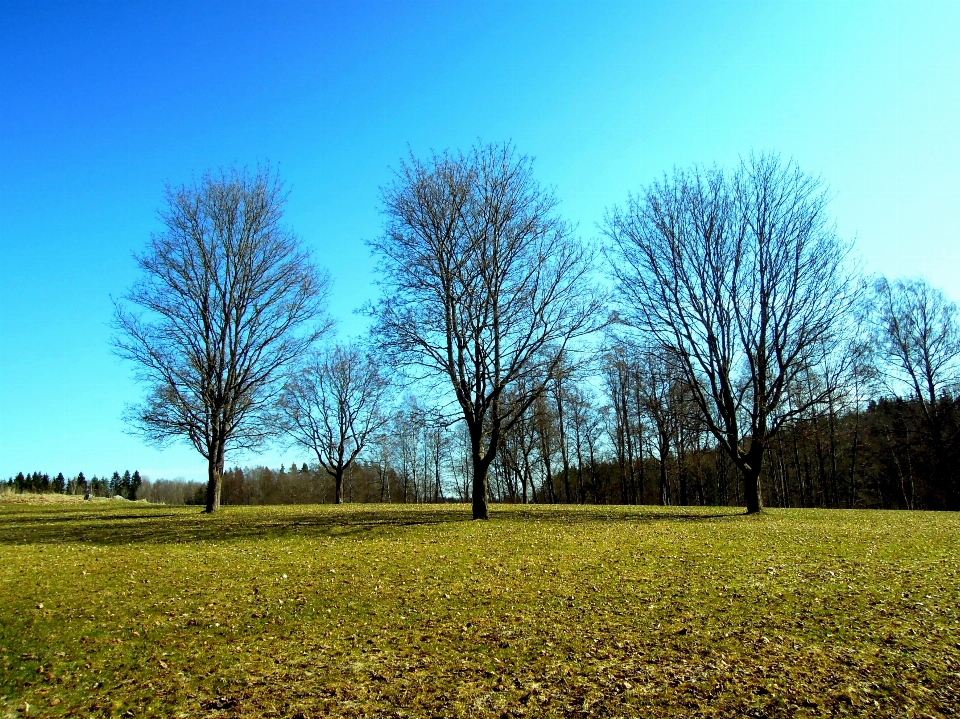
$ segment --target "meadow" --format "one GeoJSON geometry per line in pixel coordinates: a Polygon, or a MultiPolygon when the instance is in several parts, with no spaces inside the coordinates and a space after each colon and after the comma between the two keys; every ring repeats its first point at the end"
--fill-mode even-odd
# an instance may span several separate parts
{"type": "Polygon", "coordinates": [[[41,504],[0,501],[0,716],[314,717],[323,716],[420,717],[659,717],[688,716],[817,717],[822,716],[939,717],[960,711],[960,515],[946,513],[865,511],[768,510],[754,517],[729,508],[493,506],[490,522],[470,522],[470,507],[458,505],[387,505],[228,507],[213,516],[188,508],[104,500],[41,504]]]}

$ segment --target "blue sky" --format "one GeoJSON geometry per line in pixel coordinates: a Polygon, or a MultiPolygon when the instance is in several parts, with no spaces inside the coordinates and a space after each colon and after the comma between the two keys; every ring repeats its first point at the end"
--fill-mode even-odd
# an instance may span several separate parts
{"type": "MultiPolygon", "coordinates": [[[[292,189],[286,218],[336,280],[332,311],[345,335],[363,330],[353,310],[376,296],[372,262],[364,242],[381,231],[378,194],[402,156],[508,139],[536,160],[537,178],[556,189],[563,213],[591,240],[604,210],[673,168],[697,163],[729,165],[750,151],[776,150],[830,185],[838,231],[854,240],[867,270],[892,277],[921,275],[960,300],[960,240],[956,212],[960,190],[960,2],[478,2],[298,3],[266,2],[0,3],[0,479],[22,471],[98,474],[134,468],[153,478],[205,477],[203,458],[187,446],[158,450],[123,432],[123,405],[142,396],[129,371],[109,350],[111,304],[137,277],[132,257],[156,230],[164,183],[184,184],[211,168],[273,162],[292,189]]],[[[305,461],[300,452],[276,449],[257,457],[227,458],[243,463],[305,461]]]]}

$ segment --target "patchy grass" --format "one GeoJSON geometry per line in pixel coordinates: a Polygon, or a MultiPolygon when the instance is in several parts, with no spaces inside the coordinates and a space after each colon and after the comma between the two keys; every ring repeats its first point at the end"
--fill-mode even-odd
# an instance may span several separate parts
{"type": "Polygon", "coordinates": [[[792,510],[747,517],[726,509],[626,507],[494,507],[490,523],[471,522],[463,506],[229,507],[213,517],[185,508],[107,502],[56,505],[0,504],[0,713],[15,716],[310,716],[471,717],[564,716],[947,716],[960,708],[960,516],[944,513],[792,510]]]}
{"type": "MultiPolygon", "coordinates": [[[[84,501],[81,496],[51,493],[45,494],[19,493],[4,488],[0,490],[0,503],[27,504],[74,504],[84,501]]],[[[97,497],[95,501],[106,501],[97,497]]]]}

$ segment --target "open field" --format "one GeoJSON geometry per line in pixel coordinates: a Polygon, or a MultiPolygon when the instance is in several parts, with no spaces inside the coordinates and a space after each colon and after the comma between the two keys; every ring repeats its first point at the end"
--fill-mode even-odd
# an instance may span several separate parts
{"type": "Polygon", "coordinates": [[[0,716],[388,716],[392,717],[641,716],[945,716],[960,708],[960,516],[943,513],[787,510],[746,517],[728,509],[625,507],[494,507],[490,523],[471,522],[464,506],[229,507],[211,517],[192,509],[110,502],[30,505],[2,502],[0,514],[0,716]]]}

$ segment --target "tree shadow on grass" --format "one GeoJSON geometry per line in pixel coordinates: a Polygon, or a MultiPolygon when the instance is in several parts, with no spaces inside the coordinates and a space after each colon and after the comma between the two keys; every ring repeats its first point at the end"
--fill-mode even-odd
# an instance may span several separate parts
{"type": "Polygon", "coordinates": [[[611,507],[591,505],[534,505],[511,506],[507,513],[491,513],[492,518],[516,519],[524,521],[553,523],[567,525],[580,525],[613,522],[625,522],[645,524],[660,523],[693,523],[726,522],[741,520],[745,517],[743,509],[710,507],[701,508],[683,507],[664,507],[653,505],[618,505],[611,507]]]}
{"type": "MultiPolygon", "coordinates": [[[[437,505],[291,505],[260,507],[228,507],[213,515],[206,515],[196,507],[177,508],[140,505],[135,508],[98,505],[87,507],[44,505],[33,507],[0,508],[0,544],[15,545],[77,543],[100,545],[197,543],[279,538],[284,536],[342,538],[384,533],[416,526],[471,522],[470,506],[465,504],[441,504],[437,505]]],[[[710,522],[735,520],[744,517],[738,510],[686,511],[682,508],[635,507],[611,509],[570,505],[502,506],[491,508],[491,525],[496,526],[498,520],[554,523],[569,526],[613,522],[650,523],[673,522],[710,522]]]]}
{"type": "Polygon", "coordinates": [[[336,537],[367,534],[375,531],[419,525],[469,521],[469,509],[457,506],[434,508],[418,511],[407,508],[395,509],[372,505],[376,509],[336,511],[333,507],[302,506],[226,508],[212,515],[204,514],[198,507],[174,508],[164,507],[162,512],[148,506],[132,513],[127,506],[122,513],[94,507],[85,511],[72,508],[56,510],[45,506],[42,511],[0,512],[0,544],[26,545],[31,544],[85,543],[100,545],[191,543],[198,542],[226,542],[251,539],[271,539],[284,536],[311,537],[336,537]]]}

